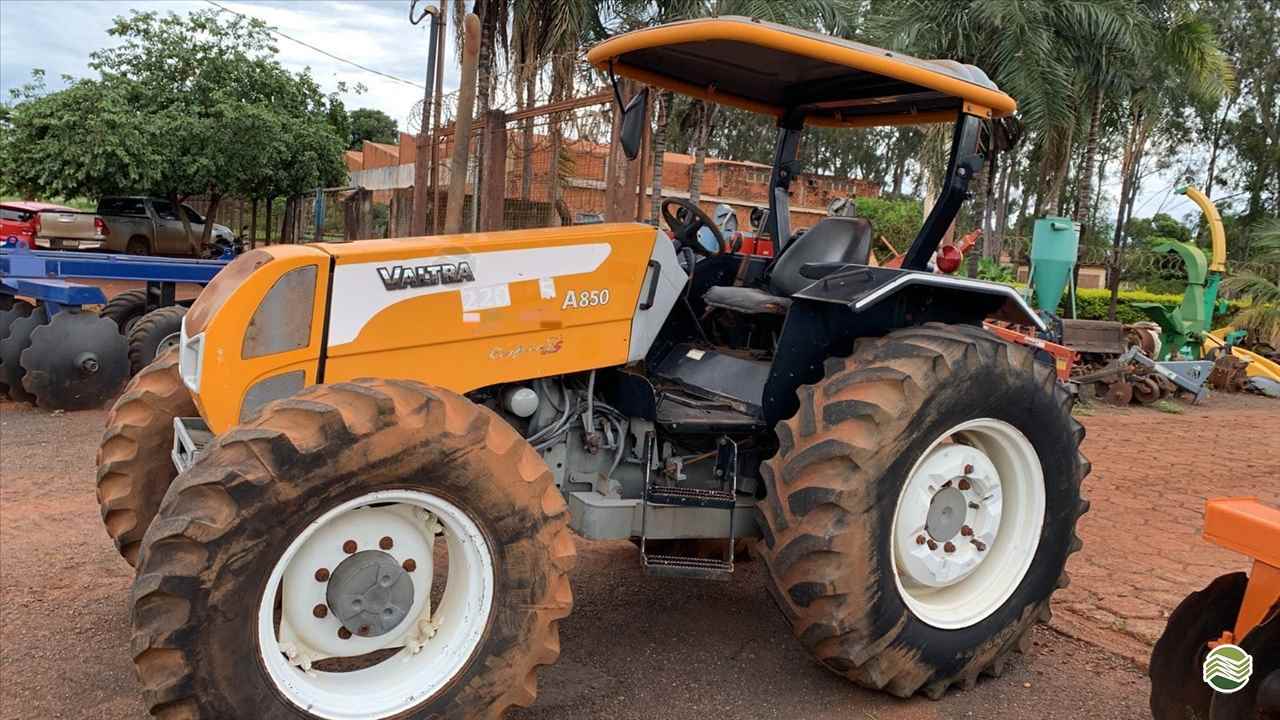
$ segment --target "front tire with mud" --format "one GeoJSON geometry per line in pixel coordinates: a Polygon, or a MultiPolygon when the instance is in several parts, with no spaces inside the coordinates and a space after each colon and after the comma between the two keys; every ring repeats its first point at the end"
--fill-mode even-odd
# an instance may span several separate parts
{"type": "MultiPolygon", "coordinates": [[[[490,412],[449,391],[405,381],[361,380],[311,388],[266,406],[256,419],[217,438],[193,467],[174,482],[146,536],[132,593],[133,653],[149,710],[159,717],[295,719],[302,717],[497,718],[510,706],[527,706],[535,700],[537,667],[555,662],[559,652],[558,621],[568,615],[572,604],[568,573],[575,557],[565,503],[542,459],[511,427],[490,412]],[[302,650],[334,643],[332,630],[353,648],[379,639],[364,626],[346,634],[336,625],[342,604],[302,604],[302,616],[291,616],[296,593],[313,594],[327,583],[340,597],[354,586],[337,587],[345,564],[369,553],[376,563],[422,538],[358,539],[356,524],[336,535],[347,560],[294,575],[293,559],[340,551],[333,541],[314,546],[330,522],[359,522],[360,513],[394,513],[394,497],[422,497],[451,511],[436,511],[448,539],[448,579],[438,606],[433,601],[414,626],[447,644],[377,650],[395,655],[361,670],[363,681],[331,680],[343,667],[304,673],[282,628],[324,629],[302,650]],[[451,643],[450,592],[471,587],[468,577],[490,589],[488,609],[465,616],[476,630],[461,656],[451,643]],[[396,668],[416,667],[418,652],[456,658],[455,669],[421,684],[396,668]],[[464,552],[455,560],[455,545],[487,548],[480,574],[453,570],[476,567],[464,552]],[[461,540],[448,533],[451,521],[472,528],[461,540]]],[[[426,570],[420,555],[416,568],[404,563],[415,584],[426,570]]],[[[397,557],[386,567],[402,581],[397,557]]]]}
{"type": "Polygon", "coordinates": [[[858,341],[850,358],[828,360],[823,380],[800,388],[798,413],[778,425],[779,451],[762,469],[768,497],[760,503],[763,557],[770,572],[770,589],[797,636],[825,667],[862,685],[906,698],[921,690],[936,700],[952,685],[973,686],[980,674],[1001,675],[1009,652],[1029,649],[1032,625],[1048,618],[1050,594],[1067,584],[1065,559],[1081,545],[1073,529],[1087,507],[1079,489],[1090,465],[1078,451],[1085,431],[1070,415],[1070,398],[1055,380],[1054,371],[1023,348],[1006,344],[979,328],[931,324],[858,341]]]}
{"type": "Polygon", "coordinates": [[[162,355],[132,378],[108,413],[105,430],[97,455],[97,496],[104,525],[116,548],[131,566],[136,566],[140,544],[167,490],[177,474],[170,454],[173,446],[174,418],[197,416],[197,410],[190,394],[180,377],[178,365],[178,351],[174,349],[162,355]]]}

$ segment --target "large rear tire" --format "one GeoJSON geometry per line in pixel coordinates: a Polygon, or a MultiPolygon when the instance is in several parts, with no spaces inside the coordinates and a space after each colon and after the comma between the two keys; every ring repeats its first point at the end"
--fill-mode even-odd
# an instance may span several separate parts
{"type": "Polygon", "coordinates": [[[108,413],[105,430],[97,455],[97,496],[104,524],[117,549],[131,566],[136,566],[141,541],[167,490],[177,474],[170,455],[173,445],[173,420],[177,417],[192,417],[198,414],[190,394],[179,375],[177,350],[170,350],[133,377],[108,413]]]}
{"type": "Polygon", "coordinates": [[[1087,508],[1079,487],[1090,466],[1078,450],[1085,431],[1070,415],[1070,396],[1056,382],[1053,367],[1037,362],[1027,350],[1003,342],[978,328],[932,324],[857,342],[850,358],[828,360],[822,381],[799,389],[799,412],[776,427],[780,451],[762,469],[768,497],[761,503],[762,555],[770,571],[770,588],[798,638],[825,667],[862,685],[906,698],[921,690],[936,700],[954,683],[970,688],[982,673],[1001,675],[1009,651],[1028,649],[1032,624],[1049,616],[1049,595],[1066,584],[1066,557],[1081,546],[1073,528],[1087,508]]]}
{"type": "Polygon", "coordinates": [[[132,596],[133,650],[147,705],[155,716],[194,718],[254,717],[497,718],[510,707],[534,702],[537,668],[558,658],[558,621],[572,609],[568,573],[575,557],[566,506],[542,459],[511,427],[490,412],[449,391],[403,381],[365,380],[310,388],[293,397],[268,404],[256,419],[217,438],[192,469],[175,480],[144,540],[132,596]],[[343,607],[332,599],[344,595],[345,564],[366,556],[390,569],[379,581],[394,589],[409,581],[416,597],[425,596],[423,555],[398,556],[423,541],[411,531],[388,530],[401,506],[439,519],[448,543],[450,571],[441,602],[421,615],[379,606],[392,628],[358,626],[343,637],[343,607]],[[346,667],[319,667],[314,648],[346,642],[355,656],[340,655],[338,662],[360,664],[361,681],[335,679],[346,667]],[[490,599],[462,617],[451,610],[450,592],[486,587],[490,599]],[[403,626],[411,639],[416,628],[436,627],[439,633],[413,653],[414,643],[397,635],[403,626]],[[372,528],[360,526],[361,513],[382,517],[372,528]],[[444,658],[439,666],[418,664],[418,657],[444,658]]]}

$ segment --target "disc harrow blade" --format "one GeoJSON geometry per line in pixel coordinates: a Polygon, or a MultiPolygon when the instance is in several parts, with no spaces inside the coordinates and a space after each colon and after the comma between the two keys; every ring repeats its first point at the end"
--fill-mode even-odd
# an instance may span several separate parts
{"type": "Polygon", "coordinates": [[[1148,672],[1151,682],[1150,704],[1154,720],[1210,720],[1210,706],[1215,693],[1203,680],[1203,661],[1209,649],[1208,642],[1220,638],[1223,632],[1233,627],[1247,587],[1246,573],[1233,573],[1216,578],[1204,589],[1191,594],[1178,605],[1169,617],[1165,630],[1153,649],[1148,672]]]}
{"type": "Polygon", "coordinates": [[[1249,681],[1243,688],[1232,694],[1214,694],[1209,720],[1280,720],[1280,603],[1271,610],[1269,619],[1253,629],[1237,644],[1252,657],[1253,673],[1249,681]]]}
{"type": "Polygon", "coordinates": [[[20,356],[30,345],[33,331],[44,323],[46,317],[44,307],[38,307],[27,316],[14,319],[8,327],[8,332],[0,342],[0,384],[4,386],[10,398],[17,402],[34,402],[35,398],[23,386],[25,371],[20,362],[20,356]]]}
{"type": "Polygon", "coordinates": [[[32,331],[29,345],[21,354],[21,364],[25,374],[21,382],[40,407],[49,410],[80,410],[100,407],[116,395],[128,380],[129,370],[126,340],[119,333],[115,323],[96,314],[77,310],[59,312],[48,323],[32,331]]]}

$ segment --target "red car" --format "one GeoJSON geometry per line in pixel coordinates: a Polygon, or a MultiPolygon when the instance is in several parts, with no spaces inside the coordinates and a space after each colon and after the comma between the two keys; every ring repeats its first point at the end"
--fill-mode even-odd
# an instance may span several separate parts
{"type": "Polygon", "coordinates": [[[35,238],[40,230],[39,213],[43,211],[55,211],[76,212],[71,208],[55,204],[29,201],[0,201],[0,247],[13,247],[18,244],[29,249],[35,246],[35,238]]]}

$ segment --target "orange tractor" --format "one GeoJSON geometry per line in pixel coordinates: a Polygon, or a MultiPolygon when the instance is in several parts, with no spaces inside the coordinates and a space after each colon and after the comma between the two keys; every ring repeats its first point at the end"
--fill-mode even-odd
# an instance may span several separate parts
{"type": "Polygon", "coordinates": [[[1170,615],[1166,629],[1154,648],[1149,668],[1153,720],[1280,720],[1280,509],[1263,504],[1255,498],[1226,498],[1211,500],[1206,505],[1204,535],[1208,541],[1254,558],[1251,573],[1237,572],[1220,576],[1202,590],[1190,594],[1170,615]],[[1226,647],[1239,661],[1237,675],[1224,682],[1216,678],[1214,661],[1207,656],[1226,647]]]}

